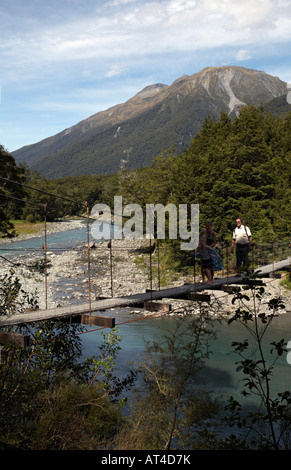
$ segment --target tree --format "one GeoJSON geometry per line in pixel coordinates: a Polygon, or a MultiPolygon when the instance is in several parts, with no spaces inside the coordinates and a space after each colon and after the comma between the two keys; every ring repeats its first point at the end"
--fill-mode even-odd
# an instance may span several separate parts
{"type": "MultiPolygon", "coordinates": [[[[134,381],[134,374],[129,374],[123,380],[114,376],[115,361],[119,350],[119,338],[116,330],[104,335],[97,355],[81,362],[82,346],[79,334],[84,332],[84,326],[64,321],[48,321],[13,328],[13,331],[31,335],[32,345],[25,348],[18,348],[14,346],[4,346],[1,350],[0,375],[0,449],[36,449],[43,450],[94,449],[111,447],[123,420],[121,409],[123,404],[122,393],[134,381]]],[[[8,315],[12,309],[14,313],[25,307],[26,301],[32,297],[22,290],[18,279],[11,275],[0,279],[1,293],[1,315],[8,315]]]]}
{"type": "Polygon", "coordinates": [[[20,217],[24,204],[22,201],[26,194],[25,190],[20,184],[26,180],[24,167],[17,165],[14,158],[0,145],[0,220],[0,232],[5,236],[13,236],[13,225],[10,221],[11,218],[16,218],[20,217]],[[10,182],[14,181],[19,184],[14,184],[10,182]]]}
{"type": "Polygon", "coordinates": [[[276,119],[265,115],[262,107],[244,106],[233,122],[223,111],[218,122],[210,118],[206,119],[201,130],[194,138],[188,150],[178,158],[177,170],[173,178],[176,182],[173,192],[173,200],[200,204],[200,220],[203,225],[207,219],[211,219],[221,241],[230,241],[234,219],[239,213],[243,218],[245,223],[252,227],[255,240],[257,235],[261,241],[265,241],[276,233],[281,237],[288,238],[290,230],[290,162],[291,143],[290,138],[290,116],[276,119]]]}
{"type": "Polygon", "coordinates": [[[227,423],[238,428],[245,436],[246,441],[250,447],[260,449],[264,448],[277,450],[284,448],[290,448],[290,439],[285,438],[290,436],[291,426],[291,395],[290,391],[279,392],[275,397],[271,391],[271,376],[278,358],[286,351],[286,343],[284,339],[270,344],[272,347],[270,351],[273,356],[273,361],[267,362],[266,353],[265,334],[279,310],[285,307],[280,297],[269,299],[264,310],[265,284],[258,284],[255,272],[247,272],[247,283],[245,287],[239,290],[233,298],[233,304],[238,303],[238,308],[228,322],[238,321],[244,326],[248,334],[248,338],[242,341],[232,342],[233,350],[241,357],[236,371],[244,373],[244,387],[241,393],[246,397],[256,396],[259,401],[258,412],[249,412],[246,416],[242,412],[242,405],[231,396],[225,410],[232,412],[227,419],[227,423]]]}
{"type": "Polygon", "coordinates": [[[94,386],[85,386],[74,381],[64,380],[54,387],[45,389],[43,393],[37,395],[34,405],[35,415],[30,427],[30,435],[27,439],[30,450],[102,450],[110,448],[115,440],[117,432],[123,421],[119,406],[113,403],[98,384],[94,386]]]}
{"type": "Polygon", "coordinates": [[[191,449],[209,418],[213,418],[218,408],[216,403],[211,400],[208,393],[200,391],[196,381],[197,373],[203,366],[209,354],[209,345],[215,333],[214,326],[204,309],[201,306],[201,314],[195,317],[186,314],[176,319],[174,328],[164,335],[161,342],[148,342],[141,362],[137,364],[141,374],[139,387],[134,398],[128,425],[121,431],[117,448],[146,450],[157,449],[165,450],[176,449],[191,449]]]}
{"type": "Polygon", "coordinates": [[[15,277],[15,272],[12,268],[10,272],[0,277],[0,316],[9,315],[17,313],[23,313],[25,310],[25,308],[37,308],[38,304],[38,301],[36,293],[30,294],[23,290],[20,281],[18,277],[15,277]]]}

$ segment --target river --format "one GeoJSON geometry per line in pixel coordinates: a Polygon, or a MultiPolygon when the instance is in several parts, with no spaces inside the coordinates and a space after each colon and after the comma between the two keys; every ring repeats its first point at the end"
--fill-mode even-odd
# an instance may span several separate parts
{"type": "MultiPolygon", "coordinates": [[[[234,322],[228,325],[226,321],[220,322],[216,319],[216,338],[212,343],[210,356],[202,370],[198,375],[198,385],[210,391],[214,392],[216,396],[233,396],[241,402],[253,406],[257,400],[242,399],[241,392],[243,388],[242,380],[244,376],[240,373],[236,372],[238,357],[234,352],[231,345],[233,341],[242,341],[249,337],[245,329],[241,324],[234,322]]],[[[130,362],[138,360],[144,349],[145,341],[161,341],[167,330],[171,330],[176,320],[173,316],[165,316],[141,319],[140,315],[130,314],[126,308],[121,310],[110,311],[109,315],[115,317],[119,335],[121,350],[118,357],[118,375],[126,374],[130,362]]],[[[270,343],[284,338],[287,342],[291,336],[291,317],[283,314],[273,320],[272,325],[266,333],[264,343],[264,348],[266,359],[270,364],[274,359],[275,355],[270,353],[271,348],[270,343]]],[[[271,389],[274,394],[280,392],[291,389],[291,366],[287,362],[287,357],[285,352],[278,360],[272,374],[271,389]]],[[[97,354],[97,348],[101,341],[101,332],[94,327],[87,327],[88,334],[83,335],[84,353],[90,355],[97,354]]],[[[255,351],[251,348],[252,358],[254,358],[255,351]]]]}

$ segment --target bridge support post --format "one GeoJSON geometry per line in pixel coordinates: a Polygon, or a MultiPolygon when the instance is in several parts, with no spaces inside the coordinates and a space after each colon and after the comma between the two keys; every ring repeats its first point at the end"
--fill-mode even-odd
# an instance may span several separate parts
{"type": "Polygon", "coordinates": [[[12,345],[12,344],[18,347],[23,348],[31,345],[31,338],[29,335],[25,335],[17,333],[8,332],[0,331],[0,345],[12,345]]]}
{"type": "Polygon", "coordinates": [[[166,303],[162,302],[151,301],[147,301],[145,302],[144,303],[144,308],[149,311],[158,311],[162,312],[167,313],[170,311],[171,311],[171,304],[166,303]]]}
{"type": "Polygon", "coordinates": [[[116,327],[115,326],[115,318],[113,317],[109,317],[93,315],[91,315],[85,314],[81,315],[81,322],[82,324],[98,326],[112,328],[116,327]]]}
{"type": "Polygon", "coordinates": [[[190,292],[188,295],[188,299],[193,301],[197,301],[204,302],[202,301],[209,302],[210,302],[210,298],[211,298],[210,294],[205,294],[197,292],[190,292]]]}

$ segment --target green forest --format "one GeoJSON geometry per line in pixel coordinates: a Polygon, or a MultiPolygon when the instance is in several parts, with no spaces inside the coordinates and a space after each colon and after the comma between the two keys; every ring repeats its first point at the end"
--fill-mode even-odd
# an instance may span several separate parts
{"type": "Polygon", "coordinates": [[[170,150],[156,159],[151,167],[120,175],[119,181],[122,195],[130,200],[143,204],[150,202],[200,204],[200,224],[203,225],[207,219],[211,220],[220,240],[225,240],[230,238],[234,220],[237,215],[241,215],[245,223],[251,227],[256,240],[288,239],[290,232],[290,198],[291,114],[284,118],[275,118],[271,115],[265,115],[263,109],[249,106],[243,108],[239,116],[233,121],[223,112],[219,122],[210,118],[206,119],[200,132],[195,136],[190,147],[182,155],[171,157],[170,150]]]}

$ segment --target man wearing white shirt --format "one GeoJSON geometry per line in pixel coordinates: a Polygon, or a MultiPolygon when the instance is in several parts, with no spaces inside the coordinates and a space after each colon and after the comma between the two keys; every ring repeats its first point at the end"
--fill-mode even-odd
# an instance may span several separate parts
{"type": "Polygon", "coordinates": [[[252,237],[250,229],[246,226],[242,225],[242,219],[237,217],[236,222],[236,227],[233,232],[231,252],[233,252],[234,245],[236,245],[236,250],[237,268],[240,268],[244,263],[244,265],[248,264],[248,253],[252,244],[252,237]]]}

